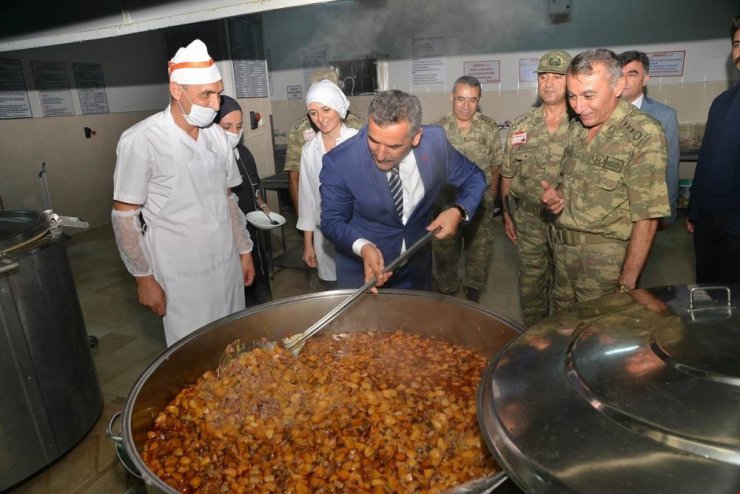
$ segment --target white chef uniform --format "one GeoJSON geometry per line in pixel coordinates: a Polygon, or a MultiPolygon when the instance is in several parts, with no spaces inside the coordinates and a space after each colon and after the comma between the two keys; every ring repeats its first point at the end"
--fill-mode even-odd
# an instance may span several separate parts
{"type": "Polygon", "coordinates": [[[165,334],[168,346],[202,326],[222,317],[245,308],[242,272],[238,253],[235,244],[227,200],[226,190],[241,183],[233,153],[223,130],[217,125],[199,129],[197,142],[174,123],[169,106],[162,112],[154,115],[128,129],[121,137],[117,150],[118,157],[114,175],[114,199],[121,202],[142,205],[142,213],[147,226],[145,237],[152,257],[151,262],[154,275],[166,294],[165,334]]]}
{"type": "MultiPolygon", "coordinates": [[[[304,231],[313,231],[314,245],[318,266],[318,274],[320,279],[327,281],[336,281],[336,267],[334,257],[335,253],[333,244],[321,234],[320,227],[321,205],[319,174],[322,166],[322,158],[326,151],[324,146],[321,131],[303,145],[301,158],[299,180],[299,217],[297,223],[297,229],[304,231]]],[[[340,131],[340,136],[337,140],[337,145],[356,134],[359,131],[342,124],[340,131]]]]}

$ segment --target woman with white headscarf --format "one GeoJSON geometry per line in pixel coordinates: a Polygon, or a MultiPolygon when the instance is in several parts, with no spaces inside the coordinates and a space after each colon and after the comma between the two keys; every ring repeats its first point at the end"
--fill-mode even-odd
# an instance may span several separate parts
{"type": "Polygon", "coordinates": [[[304,232],[304,245],[303,260],[310,267],[318,267],[318,277],[332,288],[336,285],[336,268],[334,258],[334,247],[320,232],[321,200],[319,190],[319,174],[321,170],[323,155],[345,140],[356,134],[358,130],[347,127],[344,122],[350,103],[339,87],[331,81],[323,80],[312,85],[307,92],[306,101],[309,116],[319,131],[314,138],[306,143],[302,150],[299,179],[299,216],[296,227],[304,232]]]}

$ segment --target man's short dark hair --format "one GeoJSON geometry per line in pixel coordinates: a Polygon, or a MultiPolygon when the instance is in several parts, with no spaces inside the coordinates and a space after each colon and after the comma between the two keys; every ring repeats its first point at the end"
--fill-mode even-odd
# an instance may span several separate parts
{"type": "Polygon", "coordinates": [[[482,95],[482,87],[480,81],[476,77],[465,75],[457,78],[453,85],[453,93],[455,88],[458,84],[466,85],[474,88],[478,88],[482,95]]]}
{"type": "Polygon", "coordinates": [[[624,66],[634,61],[639,61],[643,67],[645,73],[649,73],[650,65],[650,61],[647,55],[643,52],[635,50],[631,50],[623,52],[619,56],[620,61],[623,67],[624,66]]]}
{"type": "Polygon", "coordinates": [[[740,15],[736,15],[732,20],[730,28],[730,37],[733,41],[736,33],[740,28],[740,15]]]}
{"type": "Polygon", "coordinates": [[[584,74],[589,75],[593,73],[593,63],[599,63],[604,64],[610,77],[610,87],[614,88],[618,80],[622,75],[622,64],[619,58],[613,51],[607,49],[599,48],[593,49],[580,53],[574,57],[568,69],[568,74],[575,75],[584,74]]]}
{"type": "Polygon", "coordinates": [[[372,118],[373,122],[379,126],[384,127],[406,121],[410,123],[409,135],[413,136],[417,134],[421,128],[422,110],[420,101],[417,97],[399,90],[389,90],[377,94],[372,100],[368,108],[368,118],[372,118]]]}

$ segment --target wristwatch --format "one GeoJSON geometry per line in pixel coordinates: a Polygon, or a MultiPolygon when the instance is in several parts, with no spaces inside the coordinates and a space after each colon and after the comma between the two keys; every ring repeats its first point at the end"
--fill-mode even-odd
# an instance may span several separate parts
{"type": "Polygon", "coordinates": [[[625,284],[620,284],[618,288],[620,293],[626,293],[633,289],[632,288],[625,284]]]}
{"type": "Polygon", "coordinates": [[[452,203],[449,208],[453,208],[457,209],[461,216],[460,222],[467,221],[468,219],[468,214],[466,209],[461,205],[457,203],[452,203]]]}

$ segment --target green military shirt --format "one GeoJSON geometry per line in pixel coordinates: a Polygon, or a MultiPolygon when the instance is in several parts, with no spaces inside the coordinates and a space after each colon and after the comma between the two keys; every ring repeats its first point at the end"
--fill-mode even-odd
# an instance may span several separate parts
{"type": "MultiPolygon", "coordinates": [[[[299,172],[301,155],[303,145],[314,137],[316,133],[310,122],[308,115],[304,115],[302,118],[295,122],[288,132],[285,163],[284,170],[299,172]]],[[[349,127],[357,129],[361,129],[365,122],[360,118],[352,113],[348,113],[346,119],[345,124],[349,127]]]]}
{"type": "Polygon", "coordinates": [[[552,184],[558,184],[560,167],[568,135],[568,114],[565,112],[555,132],[551,135],[546,124],[542,108],[536,108],[531,111],[516,118],[510,128],[505,147],[504,159],[501,171],[502,176],[511,179],[510,192],[516,197],[533,204],[540,204],[540,197],[542,192],[541,181],[546,180],[552,184]]]}
{"type": "Polygon", "coordinates": [[[568,139],[561,167],[561,181],[565,207],[558,219],[558,225],[573,230],[598,234],[620,240],[629,240],[633,224],[640,220],[664,217],[670,214],[666,183],[667,145],[660,123],[627,102],[620,100],[617,107],[590,143],[586,142],[588,131],[576,118],[571,122],[568,139]]]}
{"type": "Polygon", "coordinates": [[[490,186],[492,180],[490,168],[501,165],[503,156],[501,146],[499,130],[495,120],[476,111],[469,129],[458,129],[455,114],[451,112],[434,123],[443,127],[447,137],[454,148],[484,171],[487,177],[487,182],[490,186]]]}

